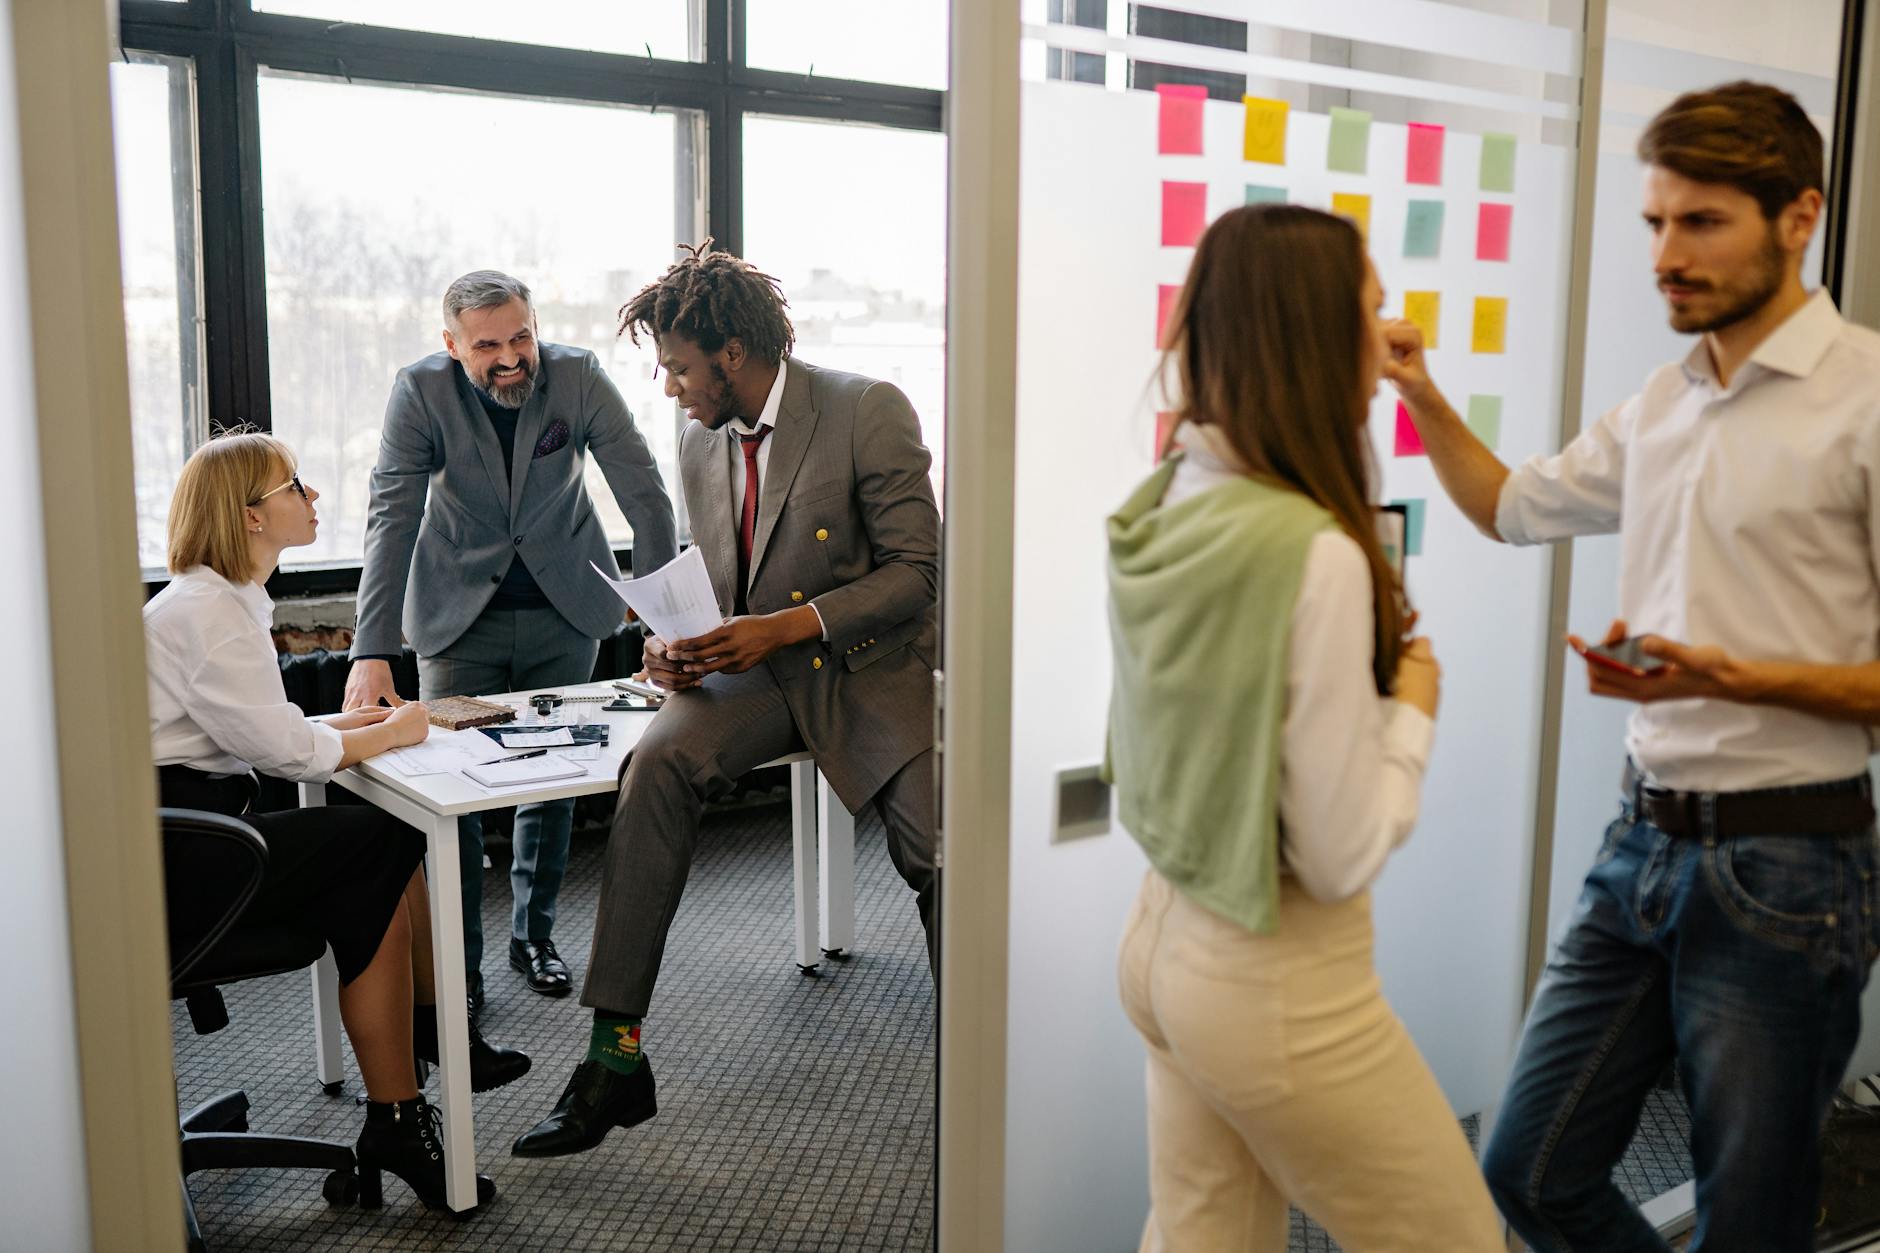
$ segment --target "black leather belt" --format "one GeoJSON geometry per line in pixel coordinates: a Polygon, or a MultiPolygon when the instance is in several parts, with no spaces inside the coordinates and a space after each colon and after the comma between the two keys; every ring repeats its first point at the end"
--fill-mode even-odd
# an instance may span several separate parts
{"type": "Polygon", "coordinates": [[[1811,836],[1845,834],[1872,826],[1876,814],[1868,775],[1798,787],[1712,793],[1676,791],[1652,784],[1628,761],[1622,787],[1640,816],[1670,836],[1687,838],[1786,835],[1811,836]]]}

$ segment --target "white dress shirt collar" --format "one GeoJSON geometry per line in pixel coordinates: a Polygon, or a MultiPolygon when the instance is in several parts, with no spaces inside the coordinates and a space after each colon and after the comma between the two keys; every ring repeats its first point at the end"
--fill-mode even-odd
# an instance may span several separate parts
{"type": "Polygon", "coordinates": [[[753,435],[761,427],[775,428],[780,409],[787,368],[787,359],[780,359],[774,381],[769,391],[763,408],[754,425],[741,417],[733,420],[732,426],[741,435],[753,435]]]}
{"type": "MultiPolygon", "coordinates": [[[[1756,346],[1746,364],[1797,378],[1806,378],[1814,372],[1840,335],[1845,323],[1826,288],[1819,289],[1756,346]]],[[[1707,382],[1717,386],[1718,380],[1707,339],[1700,336],[1682,363],[1683,373],[1692,383],[1707,382]]],[[[1738,379],[1745,378],[1743,371],[1739,370],[1738,379]]]]}

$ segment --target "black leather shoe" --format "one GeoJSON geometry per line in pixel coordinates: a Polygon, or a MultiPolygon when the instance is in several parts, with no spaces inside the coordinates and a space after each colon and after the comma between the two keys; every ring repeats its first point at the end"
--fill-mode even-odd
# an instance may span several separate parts
{"type": "MultiPolygon", "coordinates": [[[[438,1110],[420,1098],[394,1103],[368,1102],[366,1124],[356,1144],[360,1205],[369,1211],[383,1207],[382,1171],[394,1174],[406,1183],[428,1210],[447,1208],[441,1120],[438,1110]]],[[[496,1197],[496,1187],[488,1177],[476,1175],[477,1206],[486,1205],[496,1197]]],[[[466,1218],[473,1210],[458,1214],[466,1218]]]]}
{"type": "MultiPolygon", "coordinates": [[[[469,1027],[469,1057],[473,1091],[479,1093],[498,1088],[519,1079],[531,1069],[532,1061],[526,1053],[489,1043],[473,1020],[469,1027]]],[[[431,1006],[415,1006],[414,1010],[413,1031],[414,1056],[418,1061],[438,1065],[440,1052],[436,1028],[435,1008],[431,1006]]]]}
{"type": "Polygon", "coordinates": [[[517,1157],[551,1157],[578,1153],[599,1145],[613,1127],[628,1128],[652,1119],[657,1113],[654,1077],[644,1054],[635,1072],[623,1076],[593,1060],[580,1062],[551,1115],[515,1141],[512,1152],[517,1157]]]}
{"type": "Polygon", "coordinates": [[[468,979],[468,999],[467,1010],[469,1022],[473,1028],[478,1026],[485,1003],[485,996],[483,979],[481,971],[470,972],[468,979]]]}
{"type": "Polygon", "coordinates": [[[527,941],[513,938],[510,942],[510,965],[527,976],[527,983],[531,990],[547,996],[564,996],[572,992],[572,979],[568,968],[555,949],[552,940],[527,941]]]}

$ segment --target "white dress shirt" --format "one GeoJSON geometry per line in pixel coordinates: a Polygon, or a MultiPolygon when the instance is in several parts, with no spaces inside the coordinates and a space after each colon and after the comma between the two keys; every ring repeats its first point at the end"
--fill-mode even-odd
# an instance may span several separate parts
{"type": "MultiPolygon", "coordinates": [[[[755,425],[740,417],[732,419],[730,426],[740,437],[754,435],[761,428],[769,428],[771,433],[760,442],[754,458],[758,472],[760,498],[768,479],[768,464],[783,393],[788,359],[779,359],[776,376],[755,425]]],[[[745,484],[745,465],[742,450],[737,440],[727,442],[726,454],[730,460],[732,489],[730,501],[735,535],[741,522],[745,484]]],[[[809,606],[815,612],[821,625],[821,638],[827,643],[829,636],[819,610],[812,601],[809,606]]]]}
{"type": "MultiPolygon", "coordinates": [[[[1414,827],[1434,731],[1432,719],[1408,704],[1377,694],[1372,669],[1375,655],[1373,593],[1369,566],[1359,545],[1340,529],[1317,534],[1310,545],[1292,618],[1281,763],[1281,863],[1313,898],[1328,901],[1348,898],[1369,886],[1414,827]]],[[[1185,425],[1176,434],[1185,454],[1161,503],[1171,505],[1229,480],[1237,473],[1211,448],[1205,430],[1185,425]]]]}
{"type": "Polygon", "coordinates": [[[274,607],[264,588],[250,581],[235,585],[206,567],[194,567],[176,577],[144,606],[150,710],[154,758],[157,766],[180,764],[214,774],[244,773],[250,769],[299,782],[325,782],[335,773],[344,751],[340,732],[308,719],[286,697],[270,629],[274,607]]]}
{"type": "MultiPolygon", "coordinates": [[[[1620,614],[1633,634],[1655,634],[1696,645],[1716,645],[1743,659],[1848,665],[1874,661],[1880,649],[1880,334],[1845,322],[1823,290],[1767,337],[1726,387],[1720,386],[1707,346],[1701,339],[1683,361],[1654,371],[1643,391],[1603,417],[1556,456],[1532,458],[1508,478],[1499,499],[1495,525],[1504,539],[1520,545],[1617,530],[1621,537],[1620,614]]],[[[1788,709],[1702,699],[1641,704],[1629,718],[1627,750],[1656,783],[1685,791],[1724,791],[1805,784],[1862,774],[1873,746],[1868,728],[1788,709]]],[[[1580,623],[1581,634],[1599,636],[1604,623],[1580,623]]]]}

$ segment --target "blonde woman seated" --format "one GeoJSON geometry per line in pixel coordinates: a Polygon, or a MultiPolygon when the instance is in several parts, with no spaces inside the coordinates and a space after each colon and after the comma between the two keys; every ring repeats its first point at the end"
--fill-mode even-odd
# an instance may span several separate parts
{"type": "MultiPolygon", "coordinates": [[[[418,702],[311,721],[286,699],[270,631],[273,605],[263,586],[286,548],[312,543],[317,530],[316,491],[301,485],[291,451],[267,434],[243,433],[214,438],[191,455],[180,476],[168,522],[170,583],[144,606],[152,733],[161,804],[240,816],[265,838],[269,853],[265,878],[247,916],[298,922],[326,937],[338,967],[340,1008],[368,1096],[365,1127],[357,1143],[362,1205],[382,1204],[382,1170],[401,1177],[428,1207],[443,1206],[445,1191],[439,1117],[419,1092],[414,1059],[438,1060],[427,899],[419,866],[425,845],[415,830],[372,807],[349,805],[250,814],[258,772],[313,783],[378,753],[425,739],[427,710],[418,702]]],[[[166,887],[174,936],[200,935],[214,922],[226,866],[170,862],[166,887]]],[[[512,1081],[530,1068],[526,1055],[488,1045],[472,1027],[472,1084],[478,1091],[512,1081]]],[[[494,1198],[491,1181],[478,1177],[479,1202],[494,1198]]]]}
{"type": "Polygon", "coordinates": [[[1164,350],[1180,381],[1179,446],[1109,521],[1114,671],[1109,746],[1121,817],[1152,863],[1122,941],[1119,976],[1125,1010],[1147,1044],[1151,1209],[1141,1248],[1201,1253],[1286,1249],[1289,1201],[1317,1220],[1345,1250],[1499,1251],[1501,1225],[1452,1111],[1378,985],[1368,887],[1413,826],[1438,703],[1439,674],[1427,639],[1408,640],[1401,588],[1376,536],[1366,414],[1387,354],[1377,316],[1380,286],[1350,222],[1301,207],[1263,206],[1231,210],[1204,233],[1170,323],[1164,350]]]}

